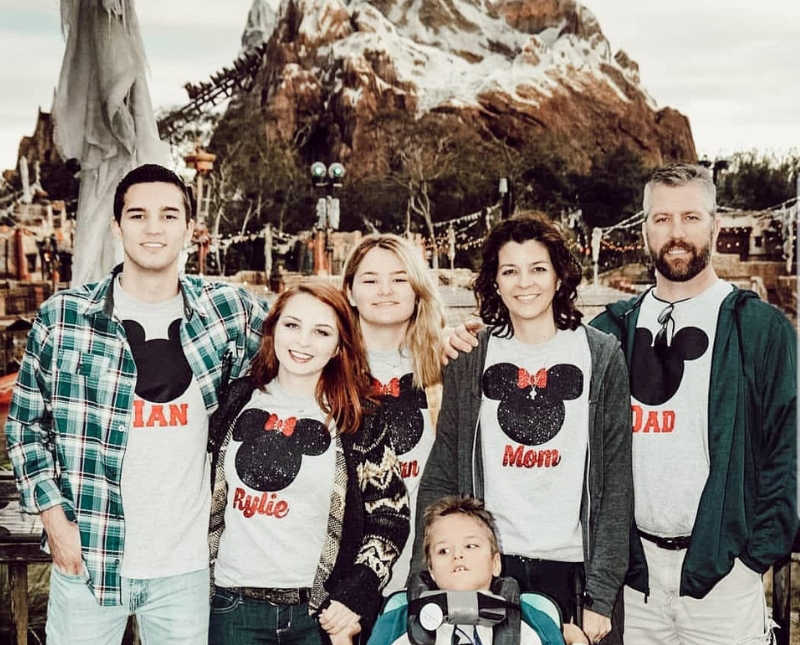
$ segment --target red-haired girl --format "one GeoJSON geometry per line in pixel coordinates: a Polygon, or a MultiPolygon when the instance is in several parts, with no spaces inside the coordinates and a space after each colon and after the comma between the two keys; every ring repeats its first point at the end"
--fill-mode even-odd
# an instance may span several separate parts
{"type": "Polygon", "coordinates": [[[213,495],[210,541],[214,580],[209,643],[215,644],[287,642],[317,645],[351,632],[375,618],[382,589],[407,537],[409,509],[395,453],[388,439],[383,409],[373,399],[369,374],[355,320],[342,293],[328,284],[306,283],[287,290],[278,297],[264,323],[262,344],[248,376],[232,383],[211,422],[210,443],[214,458],[213,495]]]}

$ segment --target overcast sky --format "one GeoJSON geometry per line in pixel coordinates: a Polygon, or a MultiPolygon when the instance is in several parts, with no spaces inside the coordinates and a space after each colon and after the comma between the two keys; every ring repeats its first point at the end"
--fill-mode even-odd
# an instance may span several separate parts
{"type": "MultiPolygon", "coordinates": [[[[639,63],[642,83],[660,106],[672,106],[689,117],[699,155],[713,157],[739,150],[756,149],[783,154],[800,149],[800,37],[800,0],[667,0],[583,0],[596,15],[614,51],[621,48],[639,63]]],[[[155,108],[186,102],[183,82],[202,80],[236,56],[250,0],[137,0],[136,4],[151,71],[149,81],[155,108]]],[[[64,51],[58,0],[0,0],[0,169],[15,166],[19,137],[33,133],[37,106],[49,111],[64,51]]]]}

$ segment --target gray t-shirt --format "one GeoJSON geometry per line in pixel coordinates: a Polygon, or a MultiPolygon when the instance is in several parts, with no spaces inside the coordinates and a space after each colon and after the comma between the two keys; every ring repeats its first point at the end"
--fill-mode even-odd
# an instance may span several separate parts
{"type": "Polygon", "coordinates": [[[250,586],[255,587],[300,588],[312,586],[326,537],[337,450],[341,451],[341,444],[333,422],[326,426],[326,416],[313,397],[291,395],[273,379],[264,391],[256,389],[235,422],[231,441],[225,455],[225,477],[228,489],[224,529],[215,566],[215,583],[222,587],[250,586]]]}
{"type": "Polygon", "coordinates": [[[126,577],[147,579],[181,574],[208,567],[207,531],[210,502],[209,483],[210,469],[207,457],[208,415],[201,392],[183,352],[179,331],[183,316],[182,295],[160,303],[147,303],[136,300],[124,291],[118,278],[114,287],[115,315],[122,321],[137,368],[137,384],[121,475],[121,490],[125,524],[125,538],[121,574],[126,577]]]}
{"type": "Polygon", "coordinates": [[[591,375],[591,359],[585,329],[558,330],[554,337],[541,344],[526,344],[514,338],[503,339],[492,336],[489,341],[482,381],[482,399],[480,417],[487,508],[495,515],[502,553],[559,561],[578,562],[584,559],[580,514],[588,441],[588,392],[591,375]]]}
{"type": "Polygon", "coordinates": [[[672,303],[660,300],[651,291],[642,299],[630,368],[631,374],[633,440],[632,445],[635,515],[637,526],[643,531],[664,537],[689,536],[692,531],[699,501],[709,473],[708,434],[708,400],[713,348],[720,305],[733,288],[730,283],[719,280],[698,296],[672,303]],[[657,339],[663,325],[663,342],[657,339]],[[665,324],[657,322],[660,314],[665,324]]]}

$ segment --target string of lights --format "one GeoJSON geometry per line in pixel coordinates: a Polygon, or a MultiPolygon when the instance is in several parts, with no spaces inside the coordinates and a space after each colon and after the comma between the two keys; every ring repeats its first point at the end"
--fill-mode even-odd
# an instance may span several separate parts
{"type": "MultiPolygon", "coordinates": [[[[423,243],[427,251],[443,254],[451,252],[451,243],[456,251],[467,251],[480,247],[485,240],[487,227],[491,225],[492,216],[501,209],[501,204],[497,203],[487,208],[462,216],[434,223],[435,235],[434,239],[423,238],[423,243]]],[[[609,227],[601,228],[600,246],[605,252],[626,253],[642,250],[640,234],[636,232],[637,242],[626,242],[609,239],[609,234],[615,231],[629,231],[641,225],[644,219],[644,211],[638,212],[609,227]]],[[[770,216],[785,229],[790,228],[793,221],[797,221],[800,205],[796,196],[772,207],[748,214],[758,221],[770,216]]],[[[265,238],[266,231],[253,233],[212,236],[211,247],[218,247],[224,251],[231,245],[265,238]]],[[[272,230],[272,250],[279,254],[286,254],[299,239],[298,235],[272,230]]],[[[591,251],[589,245],[582,245],[576,240],[570,239],[569,244],[571,250],[578,255],[589,255],[591,251]]],[[[724,229],[734,234],[741,234],[749,227],[739,227],[735,226],[724,229]]],[[[740,213],[743,211],[719,205],[718,210],[724,213],[740,213]]]]}
{"type": "Polygon", "coordinates": [[[501,208],[501,204],[499,202],[484,209],[462,216],[448,220],[433,223],[434,229],[453,226],[457,224],[474,222],[483,217],[495,214],[493,213],[501,208]]]}
{"type": "Polygon", "coordinates": [[[609,240],[603,239],[601,241],[601,247],[612,251],[621,253],[637,251],[642,249],[642,245],[640,243],[632,244],[618,244],[609,240]]]}

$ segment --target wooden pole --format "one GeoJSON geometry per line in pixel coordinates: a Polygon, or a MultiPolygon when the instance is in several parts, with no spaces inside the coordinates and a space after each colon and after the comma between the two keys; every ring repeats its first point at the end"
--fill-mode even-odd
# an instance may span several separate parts
{"type": "Polygon", "coordinates": [[[24,251],[23,230],[20,228],[16,228],[14,232],[15,250],[15,257],[17,265],[17,279],[21,281],[28,281],[30,277],[27,264],[27,259],[24,251]]]}
{"type": "Polygon", "coordinates": [[[267,284],[272,274],[273,262],[273,236],[271,223],[267,223],[264,229],[264,246],[265,268],[265,276],[267,284]]]}
{"type": "Polygon", "coordinates": [[[17,645],[27,645],[28,641],[27,637],[28,619],[27,586],[27,563],[9,563],[8,567],[11,591],[11,609],[12,623],[15,627],[17,645]]]}
{"type": "Polygon", "coordinates": [[[785,558],[777,562],[773,566],[772,606],[773,620],[777,623],[776,640],[776,645],[789,645],[790,641],[791,619],[791,557],[789,553],[785,558]]]}

